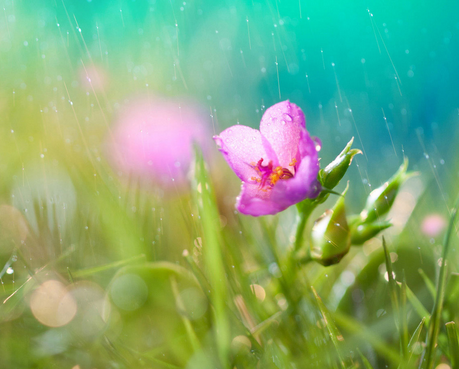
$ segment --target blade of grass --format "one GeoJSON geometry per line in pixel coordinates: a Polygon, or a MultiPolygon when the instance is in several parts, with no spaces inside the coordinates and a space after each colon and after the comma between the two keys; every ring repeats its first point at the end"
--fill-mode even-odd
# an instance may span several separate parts
{"type": "Polygon", "coordinates": [[[419,268],[418,271],[422,278],[427,288],[434,300],[435,300],[436,296],[436,291],[434,283],[431,280],[426,274],[423,270],[424,269],[419,268]]]}
{"type": "Polygon", "coordinates": [[[419,341],[420,335],[424,326],[426,322],[426,318],[422,318],[422,320],[421,321],[412,335],[408,344],[409,358],[409,362],[411,361],[414,351],[414,345],[419,341]]]}
{"type": "Polygon", "coordinates": [[[180,295],[178,285],[176,279],[172,276],[170,279],[171,287],[176,303],[177,308],[179,312],[190,342],[192,346],[194,351],[196,352],[201,349],[201,345],[192,325],[190,321],[186,315],[186,311],[184,303],[180,295]]]}
{"type": "Polygon", "coordinates": [[[427,369],[431,369],[435,360],[435,354],[440,325],[441,314],[443,306],[444,292],[446,284],[446,262],[448,255],[451,235],[454,228],[455,221],[459,204],[459,197],[458,197],[450,215],[450,219],[447,231],[444,238],[441,262],[438,280],[436,290],[437,292],[433,308],[431,324],[429,328],[426,344],[427,344],[426,349],[421,358],[421,366],[425,359],[425,363],[424,367],[427,369]]]}
{"type": "Polygon", "coordinates": [[[325,305],[321,299],[318,295],[315,289],[311,285],[311,288],[323,318],[331,340],[336,351],[339,361],[340,367],[345,369],[347,367],[345,361],[343,357],[341,344],[344,339],[342,335],[336,326],[331,315],[325,305]]]}
{"type": "Polygon", "coordinates": [[[74,278],[79,278],[83,277],[115,268],[131,263],[138,261],[142,259],[146,259],[146,255],[140,254],[142,255],[133,256],[133,257],[118,261],[104,265],[92,268],[80,270],[78,271],[72,272],[71,275],[74,278]]]}
{"type": "Polygon", "coordinates": [[[403,269],[402,274],[402,281],[400,293],[401,304],[400,315],[401,322],[402,338],[403,351],[405,352],[407,358],[408,352],[408,338],[409,334],[408,333],[407,310],[407,306],[406,302],[407,298],[407,288],[405,274],[403,269]]]}
{"type": "Polygon", "coordinates": [[[256,337],[260,334],[266,329],[284,313],[286,312],[284,311],[279,311],[257,325],[252,329],[251,330],[251,334],[255,337],[256,337]]]}
{"type": "Polygon", "coordinates": [[[338,325],[339,325],[349,332],[355,334],[355,335],[371,344],[376,351],[381,355],[388,359],[394,366],[398,366],[403,360],[399,353],[386,344],[382,338],[378,335],[374,334],[372,330],[366,328],[358,321],[348,316],[337,311],[333,315],[334,318],[338,325]]]}
{"type": "MultiPolygon", "coordinates": [[[[409,301],[420,318],[424,318],[426,323],[426,325],[428,325],[430,318],[430,314],[421,302],[407,285],[405,283],[406,292],[406,296],[408,300],[409,301]]],[[[402,284],[401,283],[397,283],[401,288],[402,284]]]]}
{"type": "Polygon", "coordinates": [[[454,321],[452,321],[445,324],[447,331],[449,346],[450,355],[452,367],[452,369],[458,369],[459,367],[459,344],[456,325],[454,321]]]}
{"type": "Polygon", "coordinates": [[[365,369],[373,369],[372,365],[370,363],[367,359],[357,347],[357,351],[359,355],[365,369]]]}
{"type": "MultiPolygon", "coordinates": [[[[211,297],[212,293],[212,288],[206,278],[206,277],[190,256],[188,250],[184,250],[182,255],[185,259],[188,264],[201,287],[209,302],[212,306],[212,301],[211,297]]],[[[263,351],[262,348],[256,339],[254,335],[252,335],[250,330],[246,327],[244,325],[237,314],[233,311],[231,307],[226,304],[226,307],[229,317],[233,318],[231,322],[237,325],[251,340],[252,344],[254,348],[254,353],[257,355],[263,351]]]]}
{"type": "Polygon", "coordinates": [[[198,148],[195,149],[196,159],[196,182],[195,193],[198,207],[202,222],[203,238],[203,256],[207,270],[209,283],[213,288],[213,292],[210,297],[214,306],[215,320],[214,331],[220,363],[223,368],[229,368],[230,334],[230,326],[227,318],[226,305],[226,279],[221,248],[222,243],[220,237],[219,231],[220,227],[218,211],[212,188],[202,155],[198,148]]]}
{"type": "Polygon", "coordinates": [[[405,338],[403,333],[402,322],[402,311],[400,308],[399,301],[396,288],[396,283],[394,277],[390,255],[386,243],[384,236],[383,235],[382,242],[385,256],[386,270],[387,268],[390,295],[392,306],[395,323],[399,334],[400,340],[400,344],[402,356],[405,358],[407,357],[406,352],[405,338]]]}

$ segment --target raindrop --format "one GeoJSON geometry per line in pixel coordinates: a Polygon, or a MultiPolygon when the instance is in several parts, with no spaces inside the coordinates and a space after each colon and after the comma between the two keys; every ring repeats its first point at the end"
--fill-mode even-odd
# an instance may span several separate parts
{"type": "Polygon", "coordinates": [[[284,117],[285,121],[290,122],[292,121],[292,119],[291,115],[287,114],[283,114],[283,119],[284,117]]]}
{"type": "Polygon", "coordinates": [[[312,138],[315,144],[316,151],[318,152],[320,151],[322,147],[322,143],[320,139],[318,137],[314,137],[312,138]]]}

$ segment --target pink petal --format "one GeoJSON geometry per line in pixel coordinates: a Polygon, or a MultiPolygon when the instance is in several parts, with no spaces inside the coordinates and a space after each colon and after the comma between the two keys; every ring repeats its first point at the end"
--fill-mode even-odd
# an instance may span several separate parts
{"type": "Polygon", "coordinates": [[[297,203],[307,198],[313,198],[317,196],[320,191],[320,185],[317,179],[319,168],[318,155],[315,147],[315,143],[305,129],[301,134],[299,143],[298,152],[299,164],[296,172],[293,178],[276,183],[271,192],[270,200],[277,203],[289,206],[297,203]]]}
{"type": "Polygon", "coordinates": [[[218,136],[213,137],[229,165],[239,178],[243,181],[251,181],[251,177],[258,177],[258,174],[254,168],[259,160],[263,158],[263,164],[267,165],[271,159],[274,165],[277,165],[277,158],[268,141],[261,135],[259,131],[246,126],[238,125],[229,128],[224,131],[218,136]]]}
{"type": "Polygon", "coordinates": [[[268,140],[277,156],[279,161],[279,165],[286,168],[293,169],[289,164],[297,157],[298,145],[300,138],[300,133],[305,130],[305,118],[303,113],[298,106],[288,101],[283,101],[267,109],[262,118],[260,125],[260,132],[268,140]]]}
{"type": "Polygon", "coordinates": [[[236,207],[238,211],[244,214],[253,216],[272,215],[284,210],[287,206],[271,201],[270,196],[270,190],[262,191],[257,184],[242,182],[241,188],[241,192],[236,201],[236,207]]]}

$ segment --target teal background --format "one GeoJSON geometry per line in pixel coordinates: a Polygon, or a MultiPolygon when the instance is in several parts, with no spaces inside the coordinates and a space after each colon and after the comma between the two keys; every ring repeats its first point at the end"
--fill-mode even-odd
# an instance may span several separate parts
{"type": "MultiPolygon", "coordinates": [[[[10,128],[14,129],[20,150],[29,150],[30,142],[22,142],[33,132],[43,136],[42,121],[50,121],[51,112],[39,113],[51,100],[60,104],[59,119],[75,129],[63,82],[67,85],[77,114],[82,120],[97,108],[88,108],[89,102],[95,103],[92,92],[81,86],[71,87],[83,66],[97,65],[107,73],[109,83],[100,99],[108,124],[116,114],[117,109],[125,100],[141,94],[160,94],[170,96],[191,96],[212,112],[215,133],[237,122],[257,128],[264,109],[281,100],[290,99],[305,111],[309,132],[320,137],[323,143],[322,157],[327,163],[352,136],[356,136],[356,145],[364,150],[366,155],[356,159],[365,171],[369,162],[374,163],[368,170],[368,178],[377,185],[399,166],[403,153],[415,164],[427,153],[433,165],[450,164],[455,158],[456,129],[458,118],[458,72],[457,67],[459,21],[456,16],[459,6],[457,2],[399,1],[325,1],[317,2],[276,0],[263,2],[253,1],[32,1],[5,1],[4,17],[0,21],[1,36],[0,59],[3,122],[1,126],[3,139],[11,141],[10,128]]],[[[82,124],[101,138],[106,128],[99,115],[82,124]]]]}

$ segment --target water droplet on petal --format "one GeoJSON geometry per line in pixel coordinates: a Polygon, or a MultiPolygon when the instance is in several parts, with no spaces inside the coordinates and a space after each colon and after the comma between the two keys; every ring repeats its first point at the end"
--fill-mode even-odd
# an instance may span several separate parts
{"type": "Polygon", "coordinates": [[[283,119],[281,122],[282,125],[285,125],[286,123],[283,119]]]}
{"type": "Polygon", "coordinates": [[[288,114],[284,113],[286,114],[283,114],[283,117],[285,121],[290,122],[292,121],[292,116],[288,114]]]}
{"type": "Polygon", "coordinates": [[[320,139],[317,137],[312,137],[313,142],[314,140],[316,151],[320,151],[322,147],[322,143],[320,139]]]}

